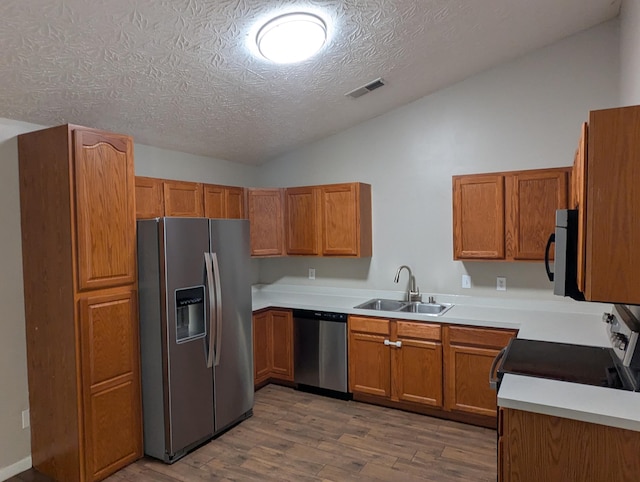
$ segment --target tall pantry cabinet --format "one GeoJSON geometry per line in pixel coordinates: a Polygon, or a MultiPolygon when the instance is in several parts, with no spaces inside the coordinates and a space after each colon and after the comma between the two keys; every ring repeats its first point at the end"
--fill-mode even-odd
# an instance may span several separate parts
{"type": "Polygon", "coordinates": [[[130,137],[69,125],[65,125],[18,136],[23,261],[32,453],[32,461],[35,468],[57,480],[73,482],[100,480],[142,456],[141,402],[138,345],[133,141],[130,137]]]}

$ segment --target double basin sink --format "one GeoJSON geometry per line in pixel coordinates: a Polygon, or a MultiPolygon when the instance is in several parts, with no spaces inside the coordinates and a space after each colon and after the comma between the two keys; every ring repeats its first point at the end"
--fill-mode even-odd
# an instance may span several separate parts
{"type": "Polygon", "coordinates": [[[454,305],[445,303],[425,302],[413,302],[382,299],[372,299],[356,306],[354,308],[359,309],[379,311],[401,312],[423,314],[436,315],[438,316],[443,314],[454,305]]]}

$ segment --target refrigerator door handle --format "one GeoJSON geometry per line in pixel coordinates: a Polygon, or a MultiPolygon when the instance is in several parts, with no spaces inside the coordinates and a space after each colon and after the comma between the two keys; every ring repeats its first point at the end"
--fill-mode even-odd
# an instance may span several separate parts
{"type": "Polygon", "coordinates": [[[215,357],[214,366],[218,366],[220,362],[220,357],[222,337],[222,298],[221,291],[220,272],[217,253],[210,253],[213,266],[213,272],[215,280],[215,309],[216,313],[215,322],[216,328],[215,357]]]}
{"type": "Polygon", "coordinates": [[[209,253],[205,252],[204,255],[206,271],[208,296],[209,300],[208,306],[209,310],[209,336],[207,356],[207,368],[212,368],[213,364],[214,350],[214,332],[213,330],[214,324],[213,320],[214,316],[214,308],[215,310],[213,287],[214,281],[212,265],[212,261],[209,253]]]}

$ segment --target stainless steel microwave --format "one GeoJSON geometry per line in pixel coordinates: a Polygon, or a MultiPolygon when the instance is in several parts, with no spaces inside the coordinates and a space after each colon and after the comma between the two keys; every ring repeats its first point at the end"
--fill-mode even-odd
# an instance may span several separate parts
{"type": "Polygon", "coordinates": [[[545,267],[549,280],[554,283],[554,294],[562,296],[568,296],[576,300],[584,301],[584,295],[579,289],[577,283],[577,272],[578,258],[577,254],[578,234],[578,210],[556,210],[556,221],[555,232],[550,235],[545,250],[545,267]],[[555,242],[554,271],[550,271],[550,249],[555,242]]]}

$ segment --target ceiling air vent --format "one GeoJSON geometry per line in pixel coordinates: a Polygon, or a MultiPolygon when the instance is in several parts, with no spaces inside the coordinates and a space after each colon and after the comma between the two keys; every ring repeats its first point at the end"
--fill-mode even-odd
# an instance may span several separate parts
{"type": "Polygon", "coordinates": [[[355,89],[345,94],[347,96],[354,98],[354,99],[362,96],[376,89],[385,85],[383,79],[379,78],[365,85],[355,89]]]}

